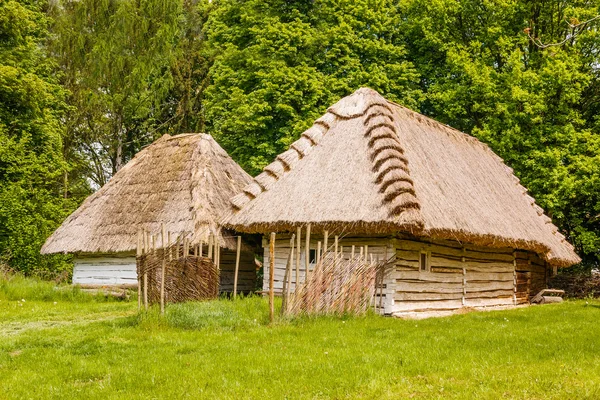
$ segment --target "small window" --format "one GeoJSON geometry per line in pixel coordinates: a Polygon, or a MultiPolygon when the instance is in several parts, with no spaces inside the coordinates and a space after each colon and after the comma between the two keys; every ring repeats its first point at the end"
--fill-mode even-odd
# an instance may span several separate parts
{"type": "Polygon", "coordinates": [[[309,252],[309,261],[311,264],[315,264],[316,262],[316,250],[314,249],[310,249],[309,252]]]}
{"type": "Polygon", "coordinates": [[[420,255],[419,265],[420,267],[420,271],[429,271],[429,256],[427,252],[421,252],[420,255]]]}

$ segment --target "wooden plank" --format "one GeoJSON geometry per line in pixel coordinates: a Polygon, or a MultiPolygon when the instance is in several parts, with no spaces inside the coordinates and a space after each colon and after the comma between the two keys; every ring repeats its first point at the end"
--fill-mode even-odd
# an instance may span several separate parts
{"type": "Polygon", "coordinates": [[[275,262],[274,258],[275,250],[275,244],[276,234],[271,232],[270,243],[270,252],[271,258],[270,256],[269,279],[269,310],[270,322],[272,323],[274,319],[274,276],[275,262]]]}
{"type": "Polygon", "coordinates": [[[400,292],[395,294],[394,299],[397,301],[408,301],[406,300],[415,301],[426,301],[449,300],[461,300],[462,296],[462,291],[457,293],[428,293],[430,292],[416,293],[400,292]]]}
{"type": "Polygon", "coordinates": [[[467,300],[475,299],[492,298],[500,298],[504,297],[508,298],[512,301],[513,293],[512,288],[507,290],[496,290],[473,292],[468,291],[465,295],[467,300]]]}
{"type": "Polygon", "coordinates": [[[452,310],[461,308],[462,304],[460,300],[439,300],[435,301],[430,300],[426,301],[401,301],[395,302],[392,308],[392,313],[415,311],[424,311],[447,310],[452,310]]]}
{"type": "Polygon", "coordinates": [[[241,253],[241,236],[237,236],[236,258],[235,265],[234,275],[233,292],[233,298],[235,299],[237,295],[237,286],[239,270],[240,261],[241,253]]]}
{"type": "Polygon", "coordinates": [[[397,281],[395,285],[397,292],[428,292],[451,293],[462,293],[462,282],[450,283],[444,283],[421,281],[397,281]]]}
{"type": "Polygon", "coordinates": [[[449,282],[462,283],[462,276],[453,274],[439,273],[430,272],[412,271],[401,271],[394,274],[395,279],[399,282],[403,280],[419,280],[432,282],[436,282],[451,283],[449,282]]]}

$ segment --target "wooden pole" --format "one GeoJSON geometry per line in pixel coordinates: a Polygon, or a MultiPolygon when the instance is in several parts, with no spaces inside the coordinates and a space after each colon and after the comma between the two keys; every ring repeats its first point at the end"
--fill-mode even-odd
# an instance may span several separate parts
{"type": "Polygon", "coordinates": [[[215,261],[213,259],[213,237],[212,233],[210,233],[208,239],[208,256],[211,260],[215,261]]]}
{"type": "Polygon", "coordinates": [[[236,257],[236,261],[234,275],[234,277],[233,298],[235,299],[237,294],[237,289],[238,275],[240,259],[241,251],[241,236],[238,236],[237,239],[236,257]]]}
{"type": "Polygon", "coordinates": [[[329,235],[327,230],[325,230],[324,233],[323,251],[323,253],[326,253],[328,250],[328,237],[329,235]]]}
{"type": "Polygon", "coordinates": [[[163,250],[162,256],[161,273],[160,299],[161,314],[164,314],[165,306],[165,283],[166,257],[166,253],[169,243],[166,243],[166,233],[164,223],[161,223],[162,244],[163,250]]]}
{"type": "Polygon", "coordinates": [[[318,241],[317,244],[317,251],[316,260],[317,266],[320,263],[321,259],[321,241],[318,241]]]}
{"type": "Polygon", "coordinates": [[[199,257],[203,257],[203,240],[200,240],[199,247],[199,257]]]}
{"type": "Polygon", "coordinates": [[[338,237],[336,234],[334,237],[334,253],[336,260],[338,256],[338,237]]]}
{"type": "Polygon", "coordinates": [[[310,272],[310,259],[309,261],[310,253],[310,240],[311,228],[311,224],[308,224],[306,230],[305,252],[305,266],[306,272],[305,280],[307,281],[309,280],[310,272]]]}
{"type": "Polygon", "coordinates": [[[171,242],[172,244],[171,235],[171,231],[168,231],[167,235],[168,245],[168,254],[169,260],[172,260],[172,255],[171,242]]]}
{"type": "Polygon", "coordinates": [[[352,245],[351,254],[351,259],[354,259],[355,253],[355,245],[352,245]]]}
{"type": "Polygon", "coordinates": [[[269,315],[271,324],[274,320],[274,279],[275,257],[275,242],[276,234],[271,232],[270,240],[269,261],[269,315]]]}
{"type": "Polygon", "coordinates": [[[215,258],[216,262],[217,270],[220,270],[220,243],[217,237],[216,242],[214,247],[215,249],[215,258]]]}
{"type": "Polygon", "coordinates": [[[297,227],[296,238],[297,242],[296,257],[295,274],[296,281],[296,288],[298,287],[299,281],[300,258],[301,256],[301,227],[297,227]]]}
{"type": "MultiPolygon", "coordinates": [[[[147,272],[145,272],[143,277],[144,293],[144,307],[147,311],[148,307],[148,295],[147,291],[148,289],[147,272]]],[[[150,233],[146,232],[146,236],[145,241],[146,239],[146,244],[145,248],[147,253],[149,253],[149,247],[150,241],[149,237],[150,233]]]]}
{"type": "Polygon", "coordinates": [[[290,252],[289,252],[284,275],[282,295],[282,305],[280,313],[284,315],[287,305],[287,299],[289,298],[289,294],[291,283],[290,281],[292,272],[292,264],[294,260],[294,245],[295,237],[293,234],[290,240],[290,252]]]}
{"type": "Polygon", "coordinates": [[[383,307],[383,294],[384,274],[384,265],[379,263],[379,256],[377,256],[377,265],[381,270],[379,297],[379,306],[380,312],[382,311],[383,307]]]}
{"type": "MultiPolygon", "coordinates": [[[[137,247],[136,256],[137,254],[138,259],[137,263],[139,267],[140,262],[139,258],[143,253],[143,246],[142,248],[143,239],[142,234],[143,234],[141,230],[138,230],[137,247]]],[[[138,294],[138,311],[142,310],[141,309],[142,288],[141,281],[141,277],[139,273],[141,270],[141,268],[137,268],[138,294]]]]}
{"type": "Polygon", "coordinates": [[[290,242],[291,247],[289,268],[290,270],[288,276],[287,283],[287,287],[286,300],[289,299],[291,283],[291,272],[292,274],[291,267],[292,262],[293,264],[294,252],[294,242],[295,238],[293,234],[292,235],[290,242]]]}

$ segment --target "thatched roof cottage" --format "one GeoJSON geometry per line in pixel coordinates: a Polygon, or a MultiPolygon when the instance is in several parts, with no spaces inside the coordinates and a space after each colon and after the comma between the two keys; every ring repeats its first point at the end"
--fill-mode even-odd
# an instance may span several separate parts
{"type": "MultiPolygon", "coordinates": [[[[222,230],[220,223],[223,217],[230,212],[229,199],[251,181],[251,177],[228,155],[209,134],[183,134],[174,136],[165,135],[139,153],[110,179],[106,185],[86,199],[47,240],[42,249],[42,253],[74,253],[73,283],[85,285],[137,285],[135,254],[138,234],[141,229],[154,233],[161,232],[161,222],[172,235],[187,234],[193,246],[202,242],[206,244],[209,234],[215,235],[223,247],[221,286],[225,290],[231,286],[236,240],[231,232],[222,230]]],[[[255,266],[252,252],[244,251],[241,258],[239,290],[245,291],[254,289],[255,266]]]]}
{"type": "Polygon", "coordinates": [[[556,268],[568,266],[581,261],[573,249],[502,160],[486,145],[472,137],[387,100],[371,89],[362,88],[330,107],[322,117],[232,200],[233,214],[226,225],[241,232],[265,234],[278,231],[275,277],[280,288],[289,245],[288,233],[310,224],[313,233],[310,246],[313,250],[323,231],[344,236],[345,250],[349,251],[351,245],[365,245],[387,259],[393,255],[395,266],[384,282],[382,313],[395,314],[423,310],[449,310],[467,306],[513,305],[525,301],[546,285],[546,281],[556,268]]]}

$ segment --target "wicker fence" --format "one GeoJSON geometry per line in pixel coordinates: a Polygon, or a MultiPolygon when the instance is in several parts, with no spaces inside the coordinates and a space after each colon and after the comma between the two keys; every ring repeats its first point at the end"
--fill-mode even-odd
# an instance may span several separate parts
{"type": "MultiPolygon", "coordinates": [[[[218,297],[220,281],[219,256],[219,244],[211,234],[208,245],[209,251],[206,257],[202,255],[202,246],[191,246],[189,241],[184,237],[179,237],[174,243],[170,244],[170,240],[164,241],[165,246],[161,248],[155,248],[155,238],[143,231],[140,240],[136,259],[138,282],[138,304],[141,309],[142,302],[145,308],[152,304],[160,304],[163,313],[165,303],[173,303],[189,301],[214,299],[218,297]]],[[[163,237],[167,236],[164,232],[163,237]]]]}

